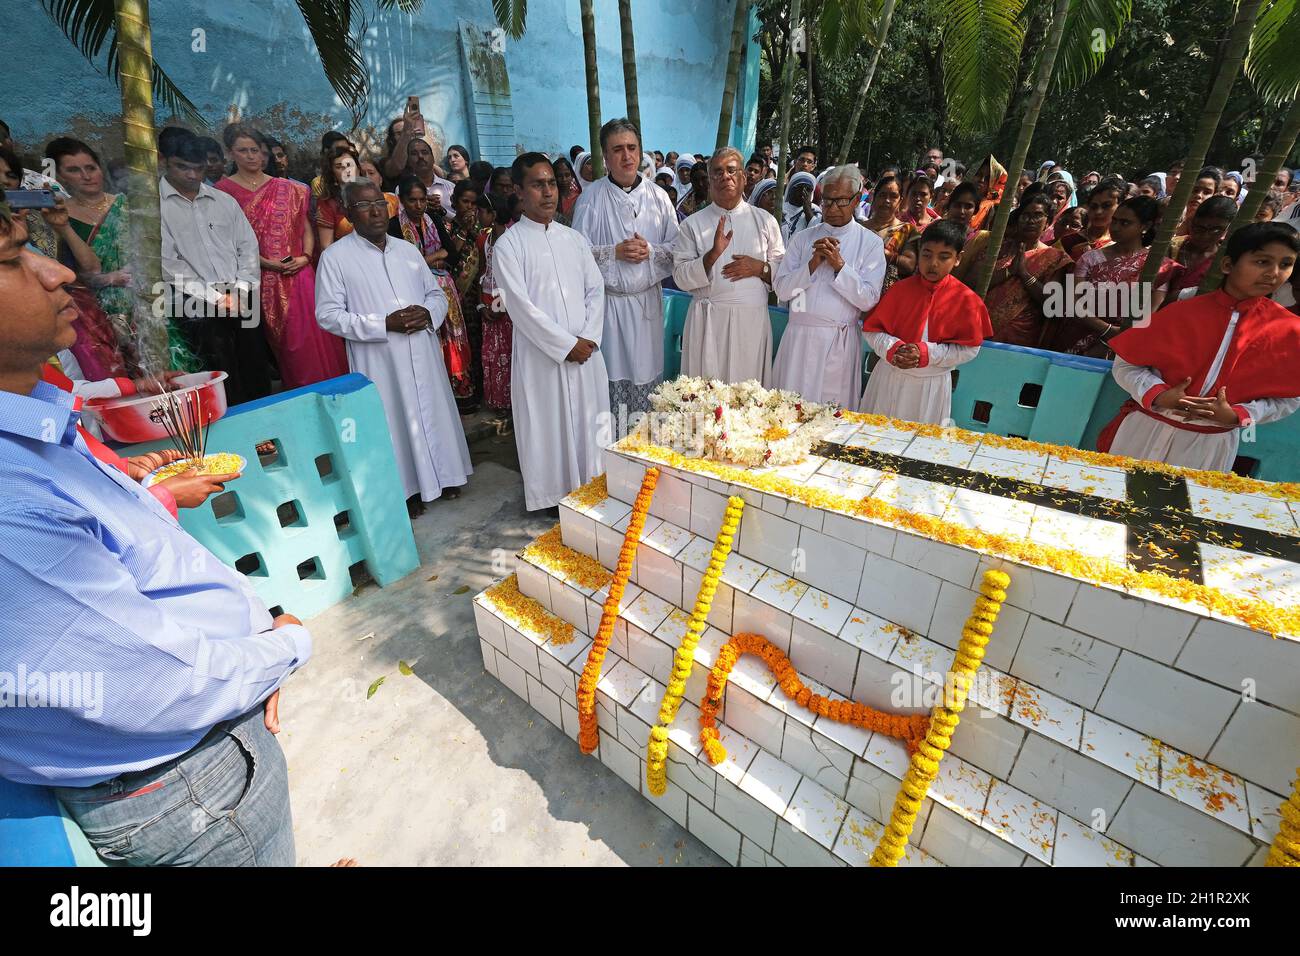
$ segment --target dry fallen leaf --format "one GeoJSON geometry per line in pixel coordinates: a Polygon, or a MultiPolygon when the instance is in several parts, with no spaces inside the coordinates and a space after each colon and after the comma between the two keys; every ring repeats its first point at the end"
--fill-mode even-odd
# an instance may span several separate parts
{"type": "Polygon", "coordinates": [[[455,595],[463,594],[469,591],[470,589],[468,585],[463,585],[451,592],[455,595]]]}
{"type": "Polygon", "coordinates": [[[427,580],[430,582],[436,581],[438,579],[439,575],[435,574],[430,576],[427,580]]]}

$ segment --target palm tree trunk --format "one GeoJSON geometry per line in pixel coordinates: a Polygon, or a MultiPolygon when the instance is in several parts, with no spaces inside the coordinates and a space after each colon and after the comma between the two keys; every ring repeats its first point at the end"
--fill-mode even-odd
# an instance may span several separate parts
{"type": "Polygon", "coordinates": [[[780,113],[779,150],[775,190],[776,194],[774,208],[778,210],[777,220],[779,224],[784,216],[780,213],[784,199],[785,170],[790,158],[788,154],[790,137],[789,133],[794,64],[797,58],[793,48],[797,25],[800,21],[802,0],[791,0],[789,41],[790,45],[783,73],[780,113]]]}
{"type": "Polygon", "coordinates": [[[1203,108],[1187,155],[1184,160],[1184,171],[1174,195],[1170,199],[1154,240],[1149,249],[1139,280],[1143,287],[1151,288],[1196,181],[1196,172],[1201,169],[1232,87],[1240,71],[1249,40],[1262,4],[1262,0],[1240,0],[1220,66],[1203,108]]]}
{"type": "Polygon", "coordinates": [[[715,145],[715,151],[728,145],[733,124],[734,106],[744,39],[744,33],[749,14],[750,0],[736,0],[731,39],[731,43],[715,145]]]}
{"type": "MultiPolygon", "coordinates": [[[[1291,103],[1280,131],[1270,152],[1265,156],[1261,167],[1256,170],[1255,182],[1263,187],[1252,187],[1240,206],[1225,240],[1243,226],[1252,223],[1272,184],[1300,135],[1300,96],[1291,103]]],[[[1197,292],[1201,294],[1217,289],[1222,281],[1222,273],[1211,267],[1197,292]]]]}
{"type": "Polygon", "coordinates": [[[886,39],[896,0],[884,0],[878,33],[875,42],[875,46],[865,75],[859,90],[840,150],[836,158],[836,165],[847,163],[867,95],[886,39]]]}
{"type": "Polygon", "coordinates": [[[627,111],[627,116],[642,136],[638,93],[637,72],[631,0],[619,0],[619,7],[623,65],[627,111]]]}
{"type": "Polygon", "coordinates": [[[805,39],[807,63],[806,77],[807,89],[807,106],[808,110],[806,142],[810,144],[815,143],[814,130],[814,115],[815,111],[814,92],[814,57],[813,42],[814,36],[812,19],[808,17],[805,26],[805,39]]]}
{"type": "Polygon", "coordinates": [[[994,219],[986,247],[986,254],[974,291],[983,298],[988,289],[1009,218],[1016,196],[1016,183],[1024,164],[1051,78],[1057,54],[1066,25],[1066,20],[1071,0],[1055,0],[1047,35],[1042,49],[1034,87],[1026,105],[1012,156],[1007,164],[1008,179],[995,213],[994,219]]]}
{"type": "Polygon", "coordinates": [[[596,35],[593,8],[593,0],[580,0],[581,20],[585,58],[590,145],[593,164],[593,178],[598,179],[606,174],[599,142],[599,132],[601,125],[601,113],[597,59],[596,35]]]}
{"type": "Polygon", "coordinates": [[[152,85],[152,55],[148,0],[114,0],[118,50],[125,158],[129,178],[127,191],[129,268],[135,297],[134,323],[139,335],[137,346],[141,363],[149,372],[159,374],[170,367],[167,321],[154,316],[153,304],[162,280],[160,206],[152,85]]]}

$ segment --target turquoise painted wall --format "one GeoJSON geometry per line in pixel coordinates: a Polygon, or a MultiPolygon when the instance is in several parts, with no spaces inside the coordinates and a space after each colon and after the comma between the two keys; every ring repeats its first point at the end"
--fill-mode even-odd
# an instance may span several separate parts
{"type": "MultiPolygon", "coordinates": [[[[316,52],[292,0],[231,0],[217,5],[184,0],[152,0],[154,57],[215,126],[220,127],[232,106],[287,142],[308,144],[328,128],[351,128],[351,120],[324,79],[316,52]]],[[[633,0],[640,105],[647,147],[708,152],[714,143],[734,10],[730,0],[633,0]]],[[[11,125],[17,143],[29,153],[38,153],[51,136],[71,132],[103,147],[108,158],[121,155],[118,92],[104,72],[87,64],[35,4],[27,16],[8,18],[0,49],[10,81],[0,116],[11,125]]],[[[380,129],[402,110],[408,95],[419,95],[426,118],[440,128],[442,143],[467,142],[464,77],[457,37],[458,18],[486,27],[494,25],[490,0],[427,0],[421,14],[373,14],[363,44],[371,76],[369,111],[362,122],[380,129]]],[[[506,55],[513,96],[516,134],[521,147],[557,151],[588,140],[579,0],[534,0],[529,5],[527,35],[519,42],[507,40],[506,55]]],[[[595,0],[602,109],[606,118],[626,113],[617,0],[595,0]]],[[[750,42],[741,84],[736,136],[752,135],[756,117],[758,47],[750,42]]]]}

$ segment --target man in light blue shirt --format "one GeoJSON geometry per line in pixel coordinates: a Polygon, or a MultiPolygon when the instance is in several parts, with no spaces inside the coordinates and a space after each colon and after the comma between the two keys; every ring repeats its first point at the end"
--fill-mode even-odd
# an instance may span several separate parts
{"type": "Polygon", "coordinates": [[[157,500],[113,465],[97,459],[80,435],[72,396],[40,380],[43,361],[74,341],[72,303],[62,286],[75,278],[65,267],[25,250],[26,228],[0,201],[0,587],[0,776],[22,784],[50,784],[102,857],[137,864],[293,865],[294,853],[284,757],[272,734],[278,732],[277,689],[311,654],[310,635],[292,615],[272,617],[245,581],[185,532],[157,500]]]}

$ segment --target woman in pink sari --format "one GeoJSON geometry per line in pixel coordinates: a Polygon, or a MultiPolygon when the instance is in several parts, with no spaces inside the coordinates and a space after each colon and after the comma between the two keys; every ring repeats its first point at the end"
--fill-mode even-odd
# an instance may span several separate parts
{"type": "Polygon", "coordinates": [[[348,368],[343,340],[321,329],[315,318],[314,271],[310,263],[315,244],[314,230],[308,215],[308,188],[287,179],[271,177],[263,171],[268,150],[260,133],[248,126],[227,127],[224,139],[237,169],[214,185],[236,199],[258,238],[262,271],[260,300],[263,331],[276,358],[284,388],[294,389],[347,373],[348,368]]]}

